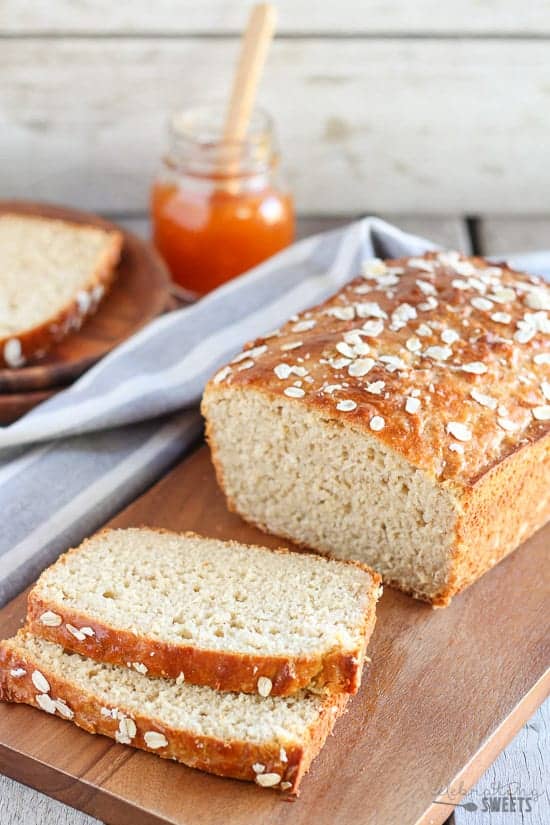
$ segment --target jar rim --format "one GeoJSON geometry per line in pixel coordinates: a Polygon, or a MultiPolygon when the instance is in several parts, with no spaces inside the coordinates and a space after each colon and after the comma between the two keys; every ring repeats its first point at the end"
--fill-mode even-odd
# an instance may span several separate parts
{"type": "Polygon", "coordinates": [[[223,137],[226,112],[226,103],[213,101],[188,107],[172,115],[169,120],[170,147],[165,160],[168,166],[194,176],[230,178],[260,174],[276,166],[278,159],[275,135],[272,118],[264,109],[257,107],[253,110],[245,137],[239,140],[228,140],[223,137]]]}
{"type": "Polygon", "coordinates": [[[188,142],[206,148],[222,144],[229,144],[254,146],[254,144],[263,143],[273,134],[273,121],[271,116],[263,107],[255,107],[252,112],[246,133],[241,140],[230,140],[224,139],[223,135],[227,106],[226,102],[221,100],[207,103],[202,103],[186,107],[177,111],[170,116],[168,126],[172,139],[178,142],[188,142]]]}

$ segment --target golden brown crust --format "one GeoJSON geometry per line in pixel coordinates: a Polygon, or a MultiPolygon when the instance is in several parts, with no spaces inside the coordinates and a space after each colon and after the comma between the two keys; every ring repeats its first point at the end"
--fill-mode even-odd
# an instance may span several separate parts
{"type": "Polygon", "coordinates": [[[450,576],[445,589],[434,597],[434,606],[445,606],[456,593],[460,592],[494,566],[543,526],[550,518],[550,432],[535,443],[522,447],[479,478],[474,485],[466,487],[459,492],[459,515],[453,549],[453,556],[450,576]]]}
{"type": "MultiPolygon", "coordinates": [[[[11,340],[17,340],[22,348],[18,366],[22,366],[31,359],[43,356],[54,344],[67,336],[71,331],[78,330],[86,318],[95,313],[100,303],[108,293],[116,277],[116,268],[119,261],[123,245],[123,234],[118,231],[101,230],[109,236],[110,244],[104,251],[96,269],[83,290],[88,296],[85,308],[76,298],[65,306],[62,310],[39,325],[15,335],[0,337],[0,368],[18,368],[13,364],[8,363],[4,357],[5,345],[11,340]]],[[[89,228],[85,225],[62,221],[76,229],[89,228]]],[[[41,219],[33,216],[33,220],[41,219]]]]}
{"type": "MultiPolygon", "coordinates": [[[[550,516],[549,409],[550,366],[549,354],[548,287],[540,279],[476,258],[429,253],[421,258],[386,261],[379,276],[355,279],[332,298],[294,318],[272,337],[251,342],[229,366],[218,372],[205,388],[202,409],[206,419],[206,435],[220,488],[227,494],[212,425],[208,419],[208,406],[220,392],[255,390],[276,403],[286,394],[285,402],[302,405],[322,416],[324,423],[349,426],[377,440],[451,491],[456,503],[457,519],[449,576],[444,588],[433,597],[413,590],[386,578],[386,582],[436,606],[443,606],[543,525],[550,516]],[[355,329],[360,333],[355,340],[368,345],[369,351],[347,354],[345,346],[337,349],[355,329]],[[349,374],[349,367],[360,359],[373,361],[364,376],[349,374]],[[382,322],[377,335],[361,333],[364,320],[382,322]],[[426,355],[432,347],[448,348],[442,360],[426,355]],[[447,428],[456,423],[467,428],[456,439],[447,428]],[[415,413],[406,411],[407,398],[421,401],[415,413]],[[409,317],[401,327],[398,315],[405,304],[409,317]],[[382,430],[371,427],[374,415],[382,419],[382,430]],[[385,354],[400,360],[389,365],[379,359],[385,354]],[[295,397],[284,392],[295,385],[299,392],[295,397]],[[350,402],[348,410],[336,408],[342,400],[350,402]],[[394,283],[382,286],[381,281],[393,277],[394,283]],[[384,381],[381,392],[371,386],[384,381]],[[362,300],[371,307],[360,309],[362,300]]],[[[228,499],[228,507],[261,529],[266,529],[228,499]]]]}
{"type": "Polygon", "coordinates": [[[550,364],[536,362],[533,358],[549,351],[550,322],[529,305],[536,299],[550,302],[550,290],[541,279],[514,271],[504,263],[496,267],[480,258],[461,258],[452,265],[440,262],[437,253],[429,253],[421,258],[386,261],[387,273],[401,272],[390,287],[381,288],[374,278],[356,278],[324,303],[300,314],[270,337],[257,339],[209,382],[204,397],[229,388],[252,389],[306,407],[331,420],[366,432],[439,481],[451,480],[468,485],[523,444],[536,442],[550,430],[550,422],[533,418],[532,412],[547,404],[541,383],[550,380],[550,364]],[[465,425],[470,432],[467,440],[456,439],[446,427],[454,422],[465,425]],[[348,372],[359,361],[373,361],[364,376],[348,372]],[[406,412],[406,402],[413,397],[421,402],[416,412],[406,412]],[[468,278],[457,273],[463,266],[471,266],[477,275],[468,278]],[[358,336],[365,352],[345,340],[350,334],[358,336]],[[364,326],[378,321],[382,326],[377,334],[365,331],[364,326]],[[431,273],[411,265],[421,261],[434,268],[431,273]],[[375,415],[384,421],[379,431],[370,426],[375,415]],[[350,319],[334,317],[333,312],[354,312],[350,319]],[[280,377],[275,368],[289,367],[293,371],[280,377]],[[521,336],[532,324],[534,334],[524,341],[521,336]],[[355,405],[348,410],[337,408],[343,400],[355,405]],[[489,302],[491,309],[479,309],[479,300],[489,302]],[[372,384],[385,383],[379,392],[372,391],[372,384]],[[299,398],[286,395],[288,390],[303,393],[299,398]],[[400,313],[414,313],[414,318],[400,319],[400,313]],[[417,284],[435,291],[427,296],[417,284]],[[492,317],[510,316],[507,324],[492,317]],[[471,393],[490,397],[479,402],[471,393]],[[346,345],[355,351],[346,358],[346,345]],[[302,325],[314,324],[304,331],[302,325]]]}
{"type": "Polygon", "coordinates": [[[48,694],[52,700],[62,700],[73,715],[70,720],[79,727],[93,734],[100,734],[116,739],[121,715],[134,721],[136,733],[126,744],[216,775],[254,782],[258,775],[251,766],[263,766],[263,774],[276,774],[281,777],[275,788],[296,795],[301,780],[330,733],[337,718],[345,708],[349,696],[342,694],[327,699],[319,717],[310,728],[304,741],[285,745],[281,752],[281,742],[275,741],[261,745],[240,740],[226,741],[164,726],[159,720],[131,713],[119,704],[108,708],[92,693],[84,693],[69,681],[63,680],[40,664],[35,663],[27,652],[16,647],[9,641],[0,643],[0,700],[26,704],[36,707],[39,693],[31,678],[33,670],[38,669],[46,678],[50,687],[48,694]],[[144,736],[148,732],[155,732],[163,735],[167,741],[167,746],[154,749],[148,746],[144,736]]]}
{"type": "MultiPolygon", "coordinates": [[[[60,644],[65,648],[99,661],[142,669],[145,665],[147,675],[175,679],[182,673],[189,684],[208,686],[217,690],[250,693],[257,693],[259,677],[266,677],[272,682],[271,695],[288,696],[308,687],[332,693],[356,693],[360,685],[366,647],[374,629],[376,604],[380,594],[380,576],[359,562],[337,562],[351,564],[367,572],[371,578],[361,633],[361,644],[355,649],[335,649],[316,656],[272,656],[243,654],[197,648],[191,645],[176,645],[107,625],[86,614],[43,599],[39,594],[40,579],[30,592],[28,598],[27,622],[31,633],[60,644]],[[61,618],[59,626],[46,626],[41,621],[41,616],[49,610],[61,618]],[[87,636],[77,632],[81,627],[89,628],[87,636]]],[[[79,548],[72,548],[55,563],[63,565],[68,555],[78,552],[79,548]]],[[[272,550],[261,548],[265,552],[291,553],[286,547],[272,550]]],[[[153,532],[169,534],[173,531],[155,528],[153,532]]],[[[188,532],[182,535],[201,538],[195,534],[188,532]]]]}

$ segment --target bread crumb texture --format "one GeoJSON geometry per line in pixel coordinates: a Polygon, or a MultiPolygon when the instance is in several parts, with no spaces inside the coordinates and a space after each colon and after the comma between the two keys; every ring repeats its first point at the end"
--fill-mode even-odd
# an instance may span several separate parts
{"type": "Polygon", "coordinates": [[[31,356],[42,355],[52,343],[80,327],[85,317],[95,311],[110,285],[122,242],[121,233],[89,225],[77,224],[61,220],[13,214],[0,214],[0,361],[13,368],[22,367],[31,356]]]}
{"type": "MultiPolygon", "coordinates": [[[[43,612],[38,621],[45,627],[59,627],[65,610],[74,610],[114,631],[125,630],[147,639],[208,650],[267,656],[297,656],[322,655],[337,649],[355,651],[362,650],[366,616],[376,597],[372,591],[373,580],[367,569],[312,555],[272,551],[265,548],[144,528],[103,531],[64,556],[41,576],[31,595],[54,608],[43,612]]],[[[90,627],[72,628],[83,638],[94,634],[90,627]]],[[[260,692],[267,696],[272,688],[261,682],[260,692]]]]}
{"type": "Polygon", "coordinates": [[[550,496],[550,319],[550,289],[541,279],[483,259],[447,252],[385,262],[374,258],[364,262],[361,275],[321,305],[293,317],[283,328],[252,342],[210,381],[202,403],[217,474],[232,506],[247,519],[272,532],[337,556],[364,560],[391,582],[432,601],[446,588],[471,537],[464,535],[463,524],[479,522],[475,500],[467,496],[497,469],[531,448],[536,449],[537,477],[531,489],[526,483],[523,524],[503,524],[500,548],[495,529],[487,536],[480,535],[480,572],[541,525],[548,516],[550,496]],[[537,502],[537,514],[529,512],[533,496],[537,502]]]}
{"type": "Polygon", "coordinates": [[[95,662],[76,653],[67,652],[59,645],[20,631],[17,636],[0,643],[0,699],[25,703],[72,722],[90,732],[109,736],[121,744],[131,745],[209,772],[254,781],[261,787],[296,792],[299,782],[330,732],[337,717],[345,708],[348,696],[324,697],[305,692],[289,697],[263,697],[253,694],[221,692],[172,680],[154,679],[130,669],[95,662]]]}

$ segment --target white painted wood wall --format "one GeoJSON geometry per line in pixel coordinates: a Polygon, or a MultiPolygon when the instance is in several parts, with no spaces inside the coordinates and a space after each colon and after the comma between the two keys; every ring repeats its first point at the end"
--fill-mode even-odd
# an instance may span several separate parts
{"type": "MultiPolygon", "coordinates": [[[[544,213],[550,209],[550,9],[549,0],[415,0],[337,0],[279,0],[280,31],[271,53],[260,99],[277,119],[287,173],[302,214],[351,214],[367,212],[482,215],[544,213]]],[[[249,2],[229,0],[0,0],[0,197],[47,199],[116,214],[141,214],[146,209],[149,182],[161,153],[166,116],[176,108],[225,93],[236,54],[238,33],[245,21],[249,2]]]]}

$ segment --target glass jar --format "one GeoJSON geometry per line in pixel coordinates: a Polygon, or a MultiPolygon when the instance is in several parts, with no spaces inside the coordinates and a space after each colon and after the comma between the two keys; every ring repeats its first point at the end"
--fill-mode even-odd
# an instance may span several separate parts
{"type": "Polygon", "coordinates": [[[174,280],[192,297],[201,296],[281,250],[293,241],[295,228],[292,198],[282,184],[278,168],[278,154],[271,118],[261,110],[254,111],[245,139],[232,142],[222,139],[224,112],[222,106],[211,105],[192,108],[175,115],[169,123],[169,147],[160,171],[152,186],[151,205],[154,244],[166,262],[174,280]]]}

